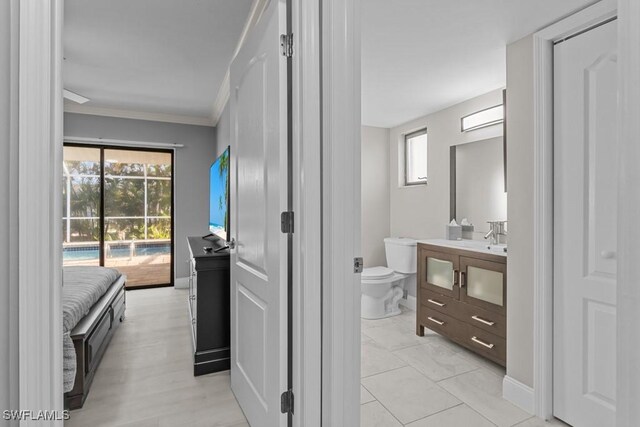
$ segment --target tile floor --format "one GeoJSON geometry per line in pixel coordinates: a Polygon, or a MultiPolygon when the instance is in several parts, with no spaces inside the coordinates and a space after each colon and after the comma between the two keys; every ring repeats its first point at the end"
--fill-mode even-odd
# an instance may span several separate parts
{"type": "Polygon", "coordinates": [[[502,380],[505,373],[504,368],[482,358],[433,332],[426,330],[425,337],[415,336],[415,312],[403,308],[403,313],[395,317],[377,320],[362,320],[361,399],[361,427],[393,427],[398,426],[421,427],[512,427],[564,426],[560,421],[546,423],[530,415],[502,398],[502,380]]]}
{"type": "MultiPolygon", "coordinates": [[[[240,408],[231,392],[228,372],[196,377],[192,375],[191,345],[186,307],[186,291],[169,288],[127,291],[127,319],[114,336],[99,368],[84,408],[71,412],[71,419],[64,424],[68,427],[79,426],[164,427],[183,425],[196,426],[248,426],[240,408]]],[[[461,427],[508,426],[531,427],[563,425],[562,423],[545,424],[501,398],[504,369],[475,355],[434,333],[427,331],[425,337],[415,336],[414,312],[405,310],[402,315],[382,320],[362,320],[361,427],[461,427]]]]}

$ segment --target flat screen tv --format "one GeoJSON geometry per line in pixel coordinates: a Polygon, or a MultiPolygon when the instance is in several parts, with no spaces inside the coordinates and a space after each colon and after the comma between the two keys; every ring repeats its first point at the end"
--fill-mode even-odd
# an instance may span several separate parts
{"type": "Polygon", "coordinates": [[[230,148],[228,147],[216,160],[210,167],[210,195],[209,204],[210,208],[209,217],[209,231],[226,242],[229,230],[229,160],[230,148]]]}

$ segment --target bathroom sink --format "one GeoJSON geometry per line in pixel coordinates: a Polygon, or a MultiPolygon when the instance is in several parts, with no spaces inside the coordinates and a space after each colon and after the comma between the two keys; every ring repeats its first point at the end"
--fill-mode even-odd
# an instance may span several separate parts
{"type": "Polygon", "coordinates": [[[433,244],[476,251],[486,253],[493,253],[506,256],[507,252],[507,245],[501,244],[492,245],[485,241],[473,240],[455,240],[433,239],[423,240],[419,241],[421,243],[433,244]]]}
{"type": "Polygon", "coordinates": [[[502,253],[506,253],[507,251],[507,245],[503,244],[498,244],[494,245],[487,245],[487,247],[490,251],[495,252],[502,253]]]}
{"type": "Polygon", "coordinates": [[[458,240],[456,241],[449,241],[452,245],[464,248],[480,250],[488,250],[492,252],[504,253],[507,252],[507,245],[503,244],[497,244],[493,245],[486,242],[475,240],[458,240]]]}

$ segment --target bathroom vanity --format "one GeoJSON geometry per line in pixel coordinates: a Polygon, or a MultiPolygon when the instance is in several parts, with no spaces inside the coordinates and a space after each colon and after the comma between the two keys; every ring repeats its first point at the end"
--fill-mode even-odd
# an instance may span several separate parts
{"type": "Polygon", "coordinates": [[[503,366],[506,366],[506,296],[507,288],[506,259],[506,245],[489,245],[485,242],[472,240],[452,241],[435,239],[418,241],[417,256],[417,299],[416,334],[424,337],[424,327],[432,330],[473,351],[478,354],[503,366]]]}

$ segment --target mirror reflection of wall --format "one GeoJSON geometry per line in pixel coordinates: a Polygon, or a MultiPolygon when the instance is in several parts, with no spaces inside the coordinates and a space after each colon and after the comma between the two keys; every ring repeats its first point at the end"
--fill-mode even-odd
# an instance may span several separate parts
{"type": "Polygon", "coordinates": [[[503,137],[498,137],[455,146],[451,149],[452,161],[452,168],[455,164],[455,172],[451,178],[451,197],[455,199],[451,214],[459,223],[466,217],[474,226],[474,239],[482,240],[484,236],[490,229],[486,221],[507,220],[507,195],[505,191],[503,145],[503,137]]]}

